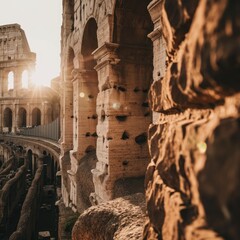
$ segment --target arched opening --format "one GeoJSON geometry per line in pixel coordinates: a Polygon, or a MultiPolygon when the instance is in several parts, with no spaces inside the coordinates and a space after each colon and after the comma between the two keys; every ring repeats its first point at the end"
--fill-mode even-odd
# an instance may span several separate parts
{"type": "MultiPolygon", "coordinates": [[[[96,147],[97,138],[96,131],[97,122],[96,101],[98,93],[98,78],[97,71],[93,68],[97,65],[92,54],[98,47],[97,32],[97,24],[95,19],[91,18],[87,23],[85,27],[82,41],[81,54],[81,59],[82,63],[83,73],[80,80],[79,86],[79,100],[80,98],[79,104],[82,108],[80,115],[84,116],[85,125],[87,126],[83,131],[78,134],[82,137],[86,147],[90,145],[96,147]],[[86,136],[86,132],[90,134],[86,136]]],[[[84,151],[86,149],[81,149],[84,151]]]]}
{"type": "Polygon", "coordinates": [[[10,108],[6,108],[4,111],[4,122],[3,124],[5,133],[6,132],[11,132],[12,128],[12,110],[10,108]]]}
{"type": "MultiPolygon", "coordinates": [[[[124,96],[124,101],[119,101],[113,104],[112,108],[116,111],[116,115],[113,120],[118,126],[120,143],[116,144],[116,152],[129,152],[128,157],[126,161],[125,156],[120,156],[118,162],[119,173],[117,178],[124,179],[129,183],[128,187],[134,191],[142,191],[143,187],[143,182],[147,166],[150,158],[148,150],[147,139],[146,133],[152,120],[151,114],[145,114],[151,112],[149,108],[148,99],[148,93],[153,77],[153,45],[151,40],[147,35],[152,32],[154,27],[149,13],[147,7],[151,0],[116,0],[114,12],[114,18],[113,43],[118,43],[117,54],[121,60],[118,66],[118,81],[114,91],[116,95],[120,95],[124,96]],[[129,185],[135,184],[136,181],[140,183],[135,186],[142,186],[138,188],[129,185]],[[133,170],[132,166],[139,166],[133,170]],[[124,112],[122,109],[128,109],[124,112]]],[[[125,188],[128,184],[120,186],[127,191],[125,188]]],[[[115,192],[112,194],[117,197],[119,193],[115,192]]],[[[122,184],[122,181],[116,182],[116,184],[122,184]]],[[[110,162],[110,170],[113,169],[110,162]]],[[[111,158],[115,159],[114,154],[111,158]]],[[[117,164],[114,161],[114,167],[117,164]]],[[[123,189],[122,194],[125,194],[123,189]]]]}
{"type": "Polygon", "coordinates": [[[24,70],[22,73],[21,84],[22,88],[28,88],[29,84],[29,74],[27,70],[24,70]]]}
{"type": "Polygon", "coordinates": [[[36,126],[41,125],[41,112],[39,108],[34,108],[32,112],[32,126],[36,126]]]}
{"type": "Polygon", "coordinates": [[[26,122],[27,114],[25,108],[20,108],[18,114],[18,127],[26,127],[26,122]]]}
{"type": "Polygon", "coordinates": [[[14,88],[14,75],[13,71],[10,71],[8,74],[8,91],[11,90],[15,89],[14,88]]]}

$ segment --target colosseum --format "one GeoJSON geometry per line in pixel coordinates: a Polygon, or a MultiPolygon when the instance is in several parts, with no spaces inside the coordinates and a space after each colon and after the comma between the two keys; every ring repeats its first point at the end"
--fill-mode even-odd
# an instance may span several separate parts
{"type": "Polygon", "coordinates": [[[35,64],[35,54],[31,52],[23,30],[18,24],[0,26],[0,155],[1,159],[0,178],[0,237],[12,240],[58,239],[89,240],[161,239],[166,240],[240,239],[240,178],[240,119],[240,85],[238,81],[240,74],[239,58],[240,50],[240,3],[236,0],[197,0],[191,1],[175,0],[62,0],[63,8],[61,34],[61,75],[52,81],[52,88],[35,88],[30,78],[35,64]],[[54,224],[47,223],[51,217],[54,224]],[[21,209],[16,209],[21,204],[21,209]]]}

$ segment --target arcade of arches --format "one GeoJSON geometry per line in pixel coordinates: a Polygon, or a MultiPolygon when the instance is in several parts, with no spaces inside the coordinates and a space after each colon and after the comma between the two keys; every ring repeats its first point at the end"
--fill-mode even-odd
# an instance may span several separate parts
{"type": "MultiPolygon", "coordinates": [[[[61,177],[61,203],[65,209],[70,209],[81,214],[73,230],[72,239],[183,239],[187,240],[214,239],[240,239],[239,180],[240,167],[239,156],[240,109],[239,58],[239,20],[240,3],[236,0],[192,0],[62,0],[63,7],[61,41],[60,104],[61,137],[58,142],[32,145],[32,148],[25,146],[31,170],[36,171],[36,162],[33,156],[44,154],[46,167],[45,175],[51,183],[57,170],[61,177]],[[58,149],[58,162],[51,152],[54,148],[58,149]]],[[[27,44],[21,59],[25,63],[16,67],[15,56],[0,56],[0,133],[16,133],[20,128],[48,124],[58,116],[58,99],[47,93],[43,100],[40,92],[31,94],[28,88],[31,84],[31,69],[36,59],[27,44]],[[25,97],[26,92],[35,97],[34,102],[25,97]]],[[[19,31],[20,25],[0,26],[0,33],[19,31]]],[[[11,138],[11,134],[2,134],[3,138],[11,138]]],[[[5,46],[3,41],[0,37],[0,48],[5,46]]]]}
{"type": "Polygon", "coordinates": [[[49,124],[59,116],[59,96],[55,91],[47,87],[39,88],[35,88],[32,76],[35,67],[36,57],[35,53],[31,52],[24,32],[18,24],[11,24],[0,26],[0,86],[0,133],[18,133],[23,128],[49,124]],[[16,44],[18,46],[18,50],[16,53],[16,44]]]}
{"type": "MultiPolygon", "coordinates": [[[[221,2],[206,1],[144,0],[140,1],[134,0],[63,0],[62,47],[61,63],[62,109],[62,131],[61,144],[62,188],[63,200],[66,206],[71,206],[73,210],[81,212],[88,206],[138,192],[144,192],[144,177],[149,220],[146,225],[144,235],[145,239],[199,239],[203,236],[210,236],[216,240],[218,235],[236,238],[240,235],[236,227],[227,230],[229,218],[237,219],[240,215],[230,208],[240,199],[234,192],[239,184],[239,179],[235,178],[236,184],[227,192],[221,192],[229,197],[218,203],[220,185],[212,180],[211,194],[207,189],[197,186],[207,178],[212,179],[206,166],[209,160],[214,167],[217,141],[213,138],[220,135],[224,138],[217,129],[226,119],[231,126],[239,117],[239,80],[236,84],[238,72],[236,65],[237,43],[228,49],[225,44],[236,43],[238,37],[237,26],[232,22],[238,19],[235,9],[239,9],[239,3],[226,0],[221,2]],[[88,184],[91,194],[84,197],[84,180],[88,184]],[[231,72],[229,76],[233,80],[225,81],[223,76],[231,72]],[[216,206],[214,217],[209,209],[212,205],[216,206]],[[92,179],[85,179],[87,168],[92,179]],[[211,9],[219,9],[215,17],[211,9]],[[218,44],[225,49],[225,53],[218,48],[218,44]],[[216,216],[221,216],[221,220],[216,220],[216,216]],[[231,60],[233,65],[226,63],[231,60]],[[211,26],[210,19],[214,22],[211,26]],[[84,171],[83,166],[88,166],[84,171]]],[[[236,151],[236,144],[222,151],[236,151]]],[[[85,220],[80,217],[77,229],[81,227],[85,220]]],[[[76,230],[74,240],[78,235],[85,236],[76,230]]],[[[236,172],[239,172],[239,164],[234,161],[238,166],[236,172]]],[[[222,171],[227,171],[225,164],[222,171]]],[[[239,126],[234,130],[239,131],[239,126]]]]}

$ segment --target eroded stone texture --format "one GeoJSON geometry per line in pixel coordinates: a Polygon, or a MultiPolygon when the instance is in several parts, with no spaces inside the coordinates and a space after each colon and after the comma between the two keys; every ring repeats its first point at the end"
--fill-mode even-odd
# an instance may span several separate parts
{"type": "Polygon", "coordinates": [[[79,218],[76,223],[73,230],[72,235],[72,240],[91,240],[95,239],[116,240],[129,239],[134,240],[138,240],[142,238],[143,227],[146,220],[146,214],[145,199],[144,195],[139,193],[133,195],[115,199],[106,203],[99,204],[98,206],[94,206],[85,211],[79,218]]]}
{"type": "Polygon", "coordinates": [[[97,162],[92,171],[88,170],[93,176],[94,191],[91,195],[91,202],[98,203],[143,190],[143,181],[146,169],[149,162],[149,155],[147,141],[147,135],[148,127],[151,121],[151,113],[148,102],[148,93],[152,80],[153,60],[152,41],[147,37],[154,27],[147,7],[151,0],[144,0],[140,2],[136,0],[128,1],[112,0],[80,1],[64,0],[63,5],[61,86],[62,94],[62,126],[61,147],[62,153],[60,157],[63,178],[62,185],[64,202],[67,206],[71,205],[76,209],[80,209],[81,202],[78,196],[78,189],[81,184],[81,177],[78,173],[83,156],[90,150],[96,150],[97,162]]]}
{"type": "MultiPolygon", "coordinates": [[[[160,77],[157,73],[158,69],[154,69],[154,82],[151,87],[150,98],[152,109],[155,113],[154,121],[149,130],[149,146],[152,160],[148,167],[146,177],[146,194],[149,219],[144,232],[144,239],[236,239],[240,239],[239,230],[239,193],[239,159],[240,155],[239,144],[239,59],[239,17],[237,13],[240,6],[238,1],[210,1],[203,1],[184,1],[152,1],[149,10],[154,23],[154,31],[150,36],[154,43],[160,40],[161,35],[153,35],[161,21],[164,41],[161,47],[165,47],[167,53],[165,74],[160,77]],[[177,12],[174,16],[170,7],[172,3],[177,12]],[[156,9],[162,9],[158,13],[156,9]]],[[[159,64],[160,60],[154,56],[154,66],[159,64]]],[[[160,46],[155,44],[155,50],[160,46]]]]}

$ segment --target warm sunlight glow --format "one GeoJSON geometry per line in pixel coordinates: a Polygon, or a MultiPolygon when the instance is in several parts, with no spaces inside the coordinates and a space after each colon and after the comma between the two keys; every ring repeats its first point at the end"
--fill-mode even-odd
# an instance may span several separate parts
{"type": "Polygon", "coordinates": [[[22,74],[22,88],[28,88],[28,84],[29,78],[28,71],[26,70],[24,70],[22,74]]]}
{"type": "Polygon", "coordinates": [[[8,77],[8,90],[10,90],[14,88],[14,74],[11,70],[11,72],[9,72],[8,77]]]}
{"type": "MultiPolygon", "coordinates": [[[[36,54],[36,69],[35,76],[31,76],[32,85],[39,85],[50,86],[50,81],[59,75],[60,71],[60,43],[62,15],[62,5],[57,1],[49,1],[45,0],[39,1],[25,0],[21,1],[13,0],[0,0],[0,25],[11,24],[15,23],[20,24],[26,35],[29,44],[30,50],[36,54]]],[[[15,86],[10,85],[9,88],[13,88],[15,86]]]]}
{"type": "Polygon", "coordinates": [[[84,92],[80,92],[79,96],[82,98],[86,97],[85,96],[85,93],[84,92]]]}
{"type": "Polygon", "coordinates": [[[51,79],[50,79],[46,77],[46,73],[42,73],[44,72],[38,70],[37,68],[35,72],[33,72],[33,76],[32,81],[33,85],[38,86],[46,86],[50,87],[51,83],[51,79]]]}

